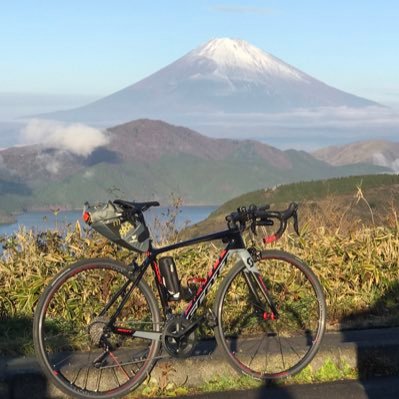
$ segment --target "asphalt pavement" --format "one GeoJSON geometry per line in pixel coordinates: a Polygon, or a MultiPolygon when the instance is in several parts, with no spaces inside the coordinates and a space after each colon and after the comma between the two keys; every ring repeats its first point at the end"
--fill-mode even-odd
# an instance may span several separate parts
{"type": "Polygon", "coordinates": [[[266,386],[259,389],[240,391],[229,391],[180,397],[180,399],[261,399],[265,398],[276,399],[371,399],[399,399],[399,377],[380,377],[371,379],[364,381],[337,381],[329,383],[311,384],[283,386],[266,386]]]}
{"type": "MultiPolygon", "coordinates": [[[[323,384],[280,386],[266,386],[259,390],[240,392],[228,392],[225,397],[220,393],[195,396],[199,398],[265,398],[277,399],[282,398],[290,399],[303,398],[309,399],[316,398],[328,399],[339,398],[374,399],[399,398],[398,377],[386,377],[374,378],[380,375],[399,375],[399,327],[335,332],[326,333],[320,351],[312,362],[312,367],[316,369],[324,364],[327,359],[339,364],[343,362],[359,370],[359,381],[348,381],[323,384]]],[[[0,358],[0,399],[36,399],[65,397],[48,382],[43,375],[35,358],[0,358]]],[[[224,359],[220,350],[215,345],[214,340],[199,343],[194,356],[188,359],[166,359],[159,362],[170,362],[174,371],[168,377],[170,382],[174,383],[178,386],[185,385],[192,387],[197,387],[220,376],[237,377],[236,373],[224,359]]],[[[156,384],[160,377],[161,367],[156,365],[151,375],[151,382],[156,384]]]]}

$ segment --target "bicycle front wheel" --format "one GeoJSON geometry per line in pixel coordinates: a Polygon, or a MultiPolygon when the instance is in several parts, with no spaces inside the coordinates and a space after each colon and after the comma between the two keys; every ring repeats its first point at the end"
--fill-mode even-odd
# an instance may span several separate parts
{"type": "Polygon", "coordinates": [[[314,357],[320,345],[325,328],[326,306],[322,288],[316,276],[308,266],[291,254],[277,250],[263,251],[260,260],[255,263],[259,273],[250,273],[242,262],[237,263],[225,278],[219,291],[215,303],[215,312],[218,322],[215,333],[218,343],[224,350],[230,363],[239,371],[258,379],[276,379],[295,374],[304,368],[314,357]]]}
{"type": "Polygon", "coordinates": [[[151,339],[151,332],[160,331],[160,314],[154,295],[143,280],[129,293],[129,288],[132,284],[132,275],[126,266],[108,259],[93,259],[80,261],[60,272],[53,280],[41,296],[35,314],[33,330],[34,345],[38,360],[48,378],[61,390],[71,396],[81,398],[109,399],[124,395],[139,385],[150,372],[160,345],[159,341],[151,339]],[[130,334],[120,334],[136,330],[148,332],[148,339],[134,337],[130,334]],[[112,317],[124,297],[126,302],[116,320],[112,323],[112,317]]]}

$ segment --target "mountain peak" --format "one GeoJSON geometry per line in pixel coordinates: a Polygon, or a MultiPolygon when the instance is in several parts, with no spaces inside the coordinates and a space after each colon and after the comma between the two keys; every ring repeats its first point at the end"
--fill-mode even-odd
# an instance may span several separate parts
{"type": "Polygon", "coordinates": [[[305,80],[307,76],[298,70],[275,57],[244,40],[227,38],[217,38],[211,40],[190,52],[188,58],[205,58],[213,62],[217,65],[219,72],[224,73],[234,70],[238,70],[241,75],[244,70],[247,74],[249,72],[256,76],[268,77],[277,75],[281,78],[300,80],[305,80]]]}
{"type": "MultiPolygon", "coordinates": [[[[379,105],[373,102],[333,88],[299,70],[266,52],[243,40],[227,38],[218,38],[201,45],[172,63],[142,80],[117,92],[78,109],[49,114],[44,117],[53,119],[77,121],[100,125],[109,125],[141,118],[161,119],[201,129],[209,134],[224,135],[242,135],[244,130],[249,135],[265,134],[266,127],[273,129],[280,124],[279,119],[275,119],[271,115],[299,110],[338,107],[360,108],[379,105]],[[252,118],[258,114],[257,122],[252,118]]],[[[304,124],[301,111],[298,117],[293,117],[300,124],[304,124]]],[[[287,125],[287,129],[292,130],[291,118],[287,125]]],[[[281,132],[280,125],[275,131],[281,132]]],[[[312,118],[310,125],[314,123],[312,118]]]]}

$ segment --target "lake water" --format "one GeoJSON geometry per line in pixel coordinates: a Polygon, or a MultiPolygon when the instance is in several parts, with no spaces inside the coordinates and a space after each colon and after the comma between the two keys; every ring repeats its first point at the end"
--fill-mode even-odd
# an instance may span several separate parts
{"type": "MultiPolygon", "coordinates": [[[[83,211],[61,211],[56,215],[50,211],[45,212],[29,212],[18,215],[16,224],[0,225],[0,235],[10,235],[16,232],[19,228],[23,226],[28,229],[32,229],[36,231],[45,231],[49,229],[62,228],[69,224],[75,225],[78,220],[84,225],[81,217],[83,211]]],[[[176,224],[178,228],[197,223],[202,220],[206,219],[212,211],[216,209],[216,206],[186,206],[180,208],[177,218],[176,224]]],[[[152,208],[144,213],[148,225],[151,226],[155,219],[168,220],[168,208],[164,207],[152,208]]]]}

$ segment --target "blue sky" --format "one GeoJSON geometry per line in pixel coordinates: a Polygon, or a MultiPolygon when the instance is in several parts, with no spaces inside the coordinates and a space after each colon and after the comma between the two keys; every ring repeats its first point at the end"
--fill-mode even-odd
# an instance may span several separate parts
{"type": "Polygon", "coordinates": [[[311,75],[337,88],[391,105],[399,103],[399,2],[358,0],[329,2],[312,0],[294,1],[241,1],[173,0],[152,2],[132,1],[32,1],[3,2],[0,8],[0,104],[7,102],[1,94],[40,94],[68,96],[70,104],[109,94],[129,85],[154,72],[210,39],[217,37],[230,37],[244,39],[311,75]]]}

